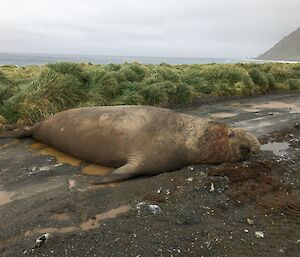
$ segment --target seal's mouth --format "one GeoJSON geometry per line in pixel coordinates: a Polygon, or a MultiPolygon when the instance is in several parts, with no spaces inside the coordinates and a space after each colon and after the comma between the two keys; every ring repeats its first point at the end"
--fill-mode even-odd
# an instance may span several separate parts
{"type": "Polygon", "coordinates": [[[251,152],[251,151],[250,147],[243,145],[239,147],[239,150],[242,156],[249,156],[251,152]]]}

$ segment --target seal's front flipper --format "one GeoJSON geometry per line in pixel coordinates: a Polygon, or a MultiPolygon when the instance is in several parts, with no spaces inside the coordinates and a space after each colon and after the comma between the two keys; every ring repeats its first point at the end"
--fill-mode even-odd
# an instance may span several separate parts
{"type": "Polygon", "coordinates": [[[94,180],[91,184],[95,185],[121,181],[138,176],[139,174],[139,170],[138,172],[137,166],[131,163],[128,163],[124,165],[110,173],[101,177],[95,181],[94,180]]]}

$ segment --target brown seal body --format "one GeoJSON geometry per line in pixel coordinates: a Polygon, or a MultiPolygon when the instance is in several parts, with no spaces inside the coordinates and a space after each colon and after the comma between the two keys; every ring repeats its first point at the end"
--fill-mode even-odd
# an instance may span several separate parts
{"type": "MultiPolygon", "coordinates": [[[[247,158],[251,152],[258,152],[260,145],[255,136],[243,129],[234,129],[220,123],[211,122],[205,119],[189,115],[177,113],[168,109],[154,107],[136,106],[109,106],[107,107],[92,107],[73,109],[61,112],[31,127],[27,127],[15,132],[15,136],[31,136],[35,139],[68,154],[93,163],[110,166],[116,168],[113,172],[100,178],[96,183],[103,183],[119,181],[140,175],[152,175],[175,170],[190,164],[203,163],[217,163],[235,161],[247,158]]],[[[5,132],[0,136],[5,137],[5,132]]]]}

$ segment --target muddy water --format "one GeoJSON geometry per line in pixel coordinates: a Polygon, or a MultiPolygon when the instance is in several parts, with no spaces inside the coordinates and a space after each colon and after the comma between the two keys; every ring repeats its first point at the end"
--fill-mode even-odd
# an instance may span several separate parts
{"type": "Polygon", "coordinates": [[[41,143],[35,143],[30,145],[30,148],[37,149],[38,149],[38,152],[34,154],[37,155],[48,155],[53,157],[56,158],[57,162],[59,163],[63,163],[68,164],[75,167],[79,167],[81,163],[81,160],[64,153],[61,152],[53,148],[41,143]]]}
{"type": "Polygon", "coordinates": [[[261,150],[264,151],[272,151],[274,155],[279,156],[286,155],[287,153],[285,152],[290,146],[288,142],[268,142],[267,144],[261,145],[261,150]]]}
{"type": "Polygon", "coordinates": [[[227,112],[219,112],[217,113],[211,114],[210,117],[212,118],[223,119],[237,116],[239,114],[227,112]]]}
{"type": "Polygon", "coordinates": [[[292,103],[287,103],[279,101],[270,101],[270,102],[262,104],[258,104],[252,106],[255,108],[258,109],[287,109],[291,111],[293,113],[300,113],[300,106],[297,105],[292,103]]]}
{"type": "Polygon", "coordinates": [[[27,231],[25,234],[25,236],[30,236],[34,234],[54,233],[67,233],[74,232],[78,230],[75,226],[68,226],[70,227],[65,227],[57,228],[53,227],[43,228],[38,228],[31,231],[27,231]]]}
{"type": "Polygon", "coordinates": [[[101,176],[106,174],[114,170],[114,168],[103,166],[92,164],[87,166],[82,169],[82,173],[88,175],[101,176]]]}
{"type": "MultiPolygon", "coordinates": [[[[58,163],[62,163],[72,165],[70,166],[79,167],[83,161],[64,153],[57,150],[44,144],[40,143],[35,143],[30,145],[30,148],[35,149],[39,150],[38,151],[35,155],[48,155],[54,157],[57,161],[58,163]]],[[[103,166],[98,165],[94,164],[91,164],[86,166],[82,169],[82,173],[88,175],[101,176],[113,171],[114,168],[103,166]]],[[[71,188],[75,187],[70,184],[71,188]]],[[[69,181],[69,183],[73,183],[75,182],[69,181]]]]}
{"type": "Polygon", "coordinates": [[[128,212],[130,208],[130,206],[126,205],[124,205],[106,212],[95,215],[94,217],[88,220],[80,225],[81,230],[85,231],[93,229],[99,227],[101,221],[108,219],[112,219],[116,218],[119,214],[122,214],[128,212]]]}
{"type": "MultiPolygon", "coordinates": [[[[25,233],[25,236],[30,236],[35,234],[52,233],[67,233],[79,231],[86,231],[94,229],[99,227],[102,221],[109,219],[113,219],[117,217],[119,215],[127,212],[131,209],[129,205],[124,205],[117,208],[98,214],[97,214],[92,218],[82,223],[78,226],[72,226],[56,228],[55,227],[41,228],[35,228],[34,230],[30,230],[25,233]]],[[[58,221],[62,221],[69,220],[70,216],[66,214],[62,213],[63,214],[56,214],[52,216],[52,219],[54,219],[58,221]]]]}
{"type": "Polygon", "coordinates": [[[14,192],[0,191],[0,206],[1,206],[10,202],[14,200],[12,198],[16,193],[14,192]]]}

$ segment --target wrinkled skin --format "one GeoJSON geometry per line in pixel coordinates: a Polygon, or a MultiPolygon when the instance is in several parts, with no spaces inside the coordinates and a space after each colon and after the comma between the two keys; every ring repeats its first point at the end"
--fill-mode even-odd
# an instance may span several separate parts
{"type": "Polygon", "coordinates": [[[214,164],[242,160],[247,158],[251,154],[259,151],[260,147],[259,143],[255,136],[243,129],[229,127],[221,123],[215,123],[199,117],[177,113],[168,109],[154,107],[136,106],[111,106],[107,107],[96,107],[72,109],[57,114],[31,127],[24,127],[13,131],[3,132],[0,137],[19,137],[30,136],[39,141],[78,158],[98,164],[117,168],[113,172],[98,179],[95,184],[119,181],[142,175],[152,175],[175,170],[190,164],[205,163],[210,163],[214,164]]]}

